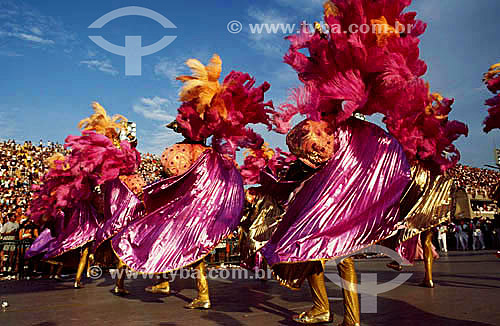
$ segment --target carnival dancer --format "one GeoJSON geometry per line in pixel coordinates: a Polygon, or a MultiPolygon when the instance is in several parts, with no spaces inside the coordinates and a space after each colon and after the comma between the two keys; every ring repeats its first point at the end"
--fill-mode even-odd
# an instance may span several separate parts
{"type": "MultiPolygon", "coordinates": [[[[124,286],[124,282],[126,274],[123,271],[126,267],[124,263],[116,256],[111,247],[111,239],[136,218],[144,214],[144,205],[142,201],[142,194],[145,183],[142,177],[134,171],[132,174],[121,175],[117,178],[107,182],[102,186],[104,203],[103,207],[104,221],[102,225],[97,232],[95,238],[89,258],[89,264],[96,262],[102,265],[107,266],[117,265],[118,274],[113,293],[120,295],[125,295],[129,293],[124,286]]],[[[132,122],[128,121],[125,128],[121,130],[119,136],[121,141],[128,141],[134,149],[137,147],[136,124],[132,122]]],[[[140,166],[140,156],[137,156],[138,161],[136,166],[140,166]]]]}
{"type": "MultiPolygon", "coordinates": [[[[311,310],[294,317],[295,321],[306,324],[328,321],[331,317],[323,277],[323,261],[348,255],[390,236],[399,219],[399,201],[411,175],[406,155],[415,146],[430,145],[426,158],[433,158],[445,167],[453,162],[442,154],[445,149],[450,153],[457,153],[451,144],[462,130],[457,122],[444,121],[444,127],[433,132],[431,124],[422,132],[407,121],[397,129],[393,124],[397,117],[425,109],[430,98],[427,84],[420,77],[426,72],[426,65],[418,56],[418,37],[425,31],[425,24],[415,20],[415,13],[401,13],[410,1],[337,0],[325,2],[325,20],[330,32],[325,34],[318,23],[313,34],[306,25],[300,34],[288,37],[292,45],[284,60],[296,70],[303,85],[293,92],[290,103],[283,105],[283,111],[275,116],[276,131],[287,132],[289,120],[298,112],[310,118],[288,135],[290,151],[302,160],[312,162],[317,171],[298,188],[287,205],[286,212],[270,240],[261,251],[272,266],[276,277],[284,284],[297,289],[306,277],[310,282],[314,304],[311,310]],[[373,124],[352,118],[355,113],[366,115],[377,113],[384,115],[390,135],[373,124]],[[369,33],[353,32],[348,28],[353,24],[368,24],[374,26],[369,33]],[[390,134],[406,129],[408,138],[398,138],[390,134]],[[309,56],[301,52],[305,47],[309,52],[309,56]],[[320,137],[321,131],[329,137],[320,137]]],[[[344,284],[344,326],[360,324],[353,260],[347,259],[338,266],[344,284]]],[[[443,121],[432,110],[426,122],[443,121]]]]}
{"type": "Polygon", "coordinates": [[[94,114],[90,117],[81,121],[79,127],[83,129],[82,136],[70,136],[66,138],[65,149],[72,149],[67,155],[57,154],[51,159],[52,167],[44,177],[42,186],[37,187],[30,208],[30,217],[35,223],[50,228],[55,239],[51,240],[43,259],[48,260],[67,261],[74,257],[75,252],[80,251],[78,267],[74,287],[81,288],[81,278],[86,266],[91,244],[99,228],[102,224],[103,198],[99,189],[105,182],[113,180],[122,175],[132,174],[136,169],[140,160],[140,154],[126,141],[119,142],[119,131],[124,129],[127,121],[124,117],[117,115],[109,117],[103,107],[97,103],[93,103],[94,114]]]}
{"type": "MultiPolygon", "coordinates": [[[[254,88],[255,81],[248,74],[232,71],[221,85],[218,80],[221,72],[222,62],[218,55],[214,55],[206,67],[194,58],[186,62],[193,72],[193,76],[181,76],[177,78],[185,84],[180,93],[180,99],[183,103],[179,109],[176,121],[179,130],[186,140],[166,149],[162,156],[162,162],[165,171],[170,177],[152,184],[144,188],[144,201],[147,213],[134,221],[112,239],[112,247],[122,261],[132,270],[143,273],[164,273],[194,265],[198,296],[185,307],[206,309],[211,307],[206,276],[206,267],[202,259],[237,227],[243,209],[244,195],[242,178],[234,163],[235,152],[239,147],[258,148],[263,144],[263,139],[245,125],[263,123],[270,127],[271,102],[264,103],[264,94],[270,87],[268,83],[254,88]],[[208,147],[203,142],[212,137],[212,146],[208,147]]],[[[167,282],[149,289],[154,292],[169,292],[167,282]]]]}

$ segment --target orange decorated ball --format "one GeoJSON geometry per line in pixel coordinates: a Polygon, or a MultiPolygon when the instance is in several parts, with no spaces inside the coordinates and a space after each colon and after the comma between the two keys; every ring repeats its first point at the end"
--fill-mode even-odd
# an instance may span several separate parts
{"type": "Polygon", "coordinates": [[[201,155],[208,147],[198,144],[176,144],[164,150],[161,158],[161,162],[165,173],[170,176],[175,176],[184,174],[201,155]]]}

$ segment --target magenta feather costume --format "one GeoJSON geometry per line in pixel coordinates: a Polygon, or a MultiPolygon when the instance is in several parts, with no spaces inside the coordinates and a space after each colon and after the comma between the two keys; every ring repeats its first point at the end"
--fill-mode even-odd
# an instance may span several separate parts
{"type": "MultiPolygon", "coordinates": [[[[336,131],[333,139],[339,142],[338,147],[327,162],[311,177],[305,181],[289,203],[276,232],[262,250],[268,262],[274,265],[278,278],[281,264],[333,258],[350,254],[361,248],[385,239],[393,233],[399,221],[399,206],[403,192],[410,179],[410,165],[421,164],[431,169],[444,172],[459,160],[459,153],[452,143],[462,134],[467,134],[467,127],[461,122],[447,120],[453,101],[430,93],[428,84],[421,78],[427,70],[425,62],[419,58],[419,37],[425,31],[426,25],[415,19],[416,13],[402,13],[411,0],[332,0],[325,3],[325,21],[329,27],[328,34],[317,24],[314,33],[305,25],[300,34],[287,37],[291,44],[284,60],[296,71],[303,85],[293,91],[289,102],[284,104],[274,116],[275,131],[286,133],[290,128],[289,122],[297,114],[305,115],[310,121],[325,122],[336,131]],[[382,114],[389,134],[372,124],[357,121],[350,117],[356,113],[365,115],[382,114]],[[367,33],[350,31],[348,27],[354,24],[358,26],[366,24],[373,28],[367,33]]],[[[317,143],[302,152],[309,155],[320,148],[326,150],[326,145],[317,143]]],[[[286,283],[292,279],[282,279],[286,285],[294,287],[301,283],[286,283]]],[[[305,163],[311,160],[301,157],[305,163]]]]}
{"type": "Polygon", "coordinates": [[[94,188],[114,179],[123,174],[130,174],[134,172],[140,162],[140,154],[125,141],[121,142],[118,148],[110,138],[92,131],[83,131],[81,136],[68,136],[65,145],[65,149],[70,149],[70,153],[64,157],[62,155],[54,161],[54,165],[44,177],[42,186],[37,187],[30,209],[30,216],[37,224],[50,226],[55,238],[50,244],[44,258],[47,259],[59,256],[74,249],[79,248],[95,239],[96,234],[102,225],[103,219],[97,210],[102,210],[102,203],[98,195],[94,192],[94,188]]]}
{"type": "Polygon", "coordinates": [[[186,83],[181,93],[182,104],[178,110],[177,123],[186,141],[166,149],[162,157],[165,172],[173,176],[152,184],[144,189],[144,199],[146,213],[132,222],[112,239],[112,247],[121,260],[130,268],[141,273],[162,273],[178,269],[198,262],[213,250],[217,244],[235,230],[238,224],[243,210],[244,198],[243,180],[234,162],[234,153],[239,148],[260,148],[263,142],[262,138],[245,125],[252,123],[263,123],[270,126],[269,116],[271,103],[264,103],[264,94],[269,88],[269,84],[265,83],[259,87],[254,87],[255,81],[247,74],[232,71],[220,86],[218,80],[221,69],[221,60],[215,54],[208,66],[204,66],[197,60],[191,59],[186,62],[194,72],[194,76],[180,76],[180,80],[186,83]],[[205,147],[202,141],[212,136],[212,147],[205,147]],[[196,87],[189,88],[194,79],[196,87]]]}

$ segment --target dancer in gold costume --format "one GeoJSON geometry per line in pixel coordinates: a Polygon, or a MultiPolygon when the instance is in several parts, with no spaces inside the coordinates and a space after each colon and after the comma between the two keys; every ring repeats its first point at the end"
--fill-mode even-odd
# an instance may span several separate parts
{"type": "MultiPolygon", "coordinates": [[[[401,199],[401,216],[404,218],[402,223],[403,227],[393,239],[389,239],[390,246],[394,248],[409,262],[413,263],[416,253],[417,241],[422,241],[423,252],[424,256],[425,275],[422,285],[430,288],[434,287],[432,275],[433,256],[432,249],[432,244],[433,230],[438,226],[450,220],[452,204],[452,192],[453,180],[449,177],[427,167],[423,163],[417,164],[412,165],[412,180],[401,199]]],[[[398,271],[402,270],[401,265],[394,261],[387,266],[398,271]]]]}

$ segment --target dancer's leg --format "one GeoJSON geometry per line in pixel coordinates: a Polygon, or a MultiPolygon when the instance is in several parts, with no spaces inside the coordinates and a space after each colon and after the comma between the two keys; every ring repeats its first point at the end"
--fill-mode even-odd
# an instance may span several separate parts
{"type": "Polygon", "coordinates": [[[124,280],[125,282],[126,275],[125,271],[127,267],[125,263],[121,260],[119,259],[117,266],[117,278],[113,292],[118,295],[126,295],[130,293],[125,289],[124,284],[124,280]]]}
{"type": "Polygon", "coordinates": [[[88,245],[86,245],[83,250],[78,267],[77,272],[75,279],[74,288],[80,288],[82,287],[81,282],[82,275],[86,268],[88,255],[89,253],[89,249],[88,245]]]}
{"type": "Polygon", "coordinates": [[[185,308],[190,309],[210,309],[211,305],[209,297],[209,292],[206,272],[206,265],[202,259],[201,261],[194,266],[196,275],[196,283],[198,292],[198,296],[192,302],[185,306],[185,308]]]}
{"type": "Polygon", "coordinates": [[[342,326],[360,326],[360,315],[359,302],[357,290],[357,277],[355,269],[354,260],[350,257],[345,259],[338,265],[338,269],[342,282],[343,287],[344,307],[344,318],[342,326]]]}
{"type": "Polygon", "coordinates": [[[328,322],[330,321],[330,313],[328,297],[327,295],[324,277],[324,273],[323,271],[315,273],[308,276],[307,279],[310,287],[313,304],[311,310],[302,313],[293,317],[293,320],[299,323],[306,324],[312,324],[328,322]]]}
{"type": "Polygon", "coordinates": [[[423,247],[424,255],[425,273],[425,277],[422,285],[426,286],[427,287],[433,288],[434,286],[432,278],[433,253],[432,252],[432,238],[433,234],[431,230],[427,231],[423,234],[424,240],[424,249],[423,247]]]}

